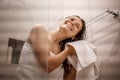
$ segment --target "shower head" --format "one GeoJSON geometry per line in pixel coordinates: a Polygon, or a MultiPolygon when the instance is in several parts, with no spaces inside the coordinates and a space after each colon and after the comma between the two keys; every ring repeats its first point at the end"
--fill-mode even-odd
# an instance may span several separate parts
{"type": "Polygon", "coordinates": [[[116,18],[119,16],[119,12],[116,13],[108,9],[106,12],[113,15],[115,19],[116,18]]]}

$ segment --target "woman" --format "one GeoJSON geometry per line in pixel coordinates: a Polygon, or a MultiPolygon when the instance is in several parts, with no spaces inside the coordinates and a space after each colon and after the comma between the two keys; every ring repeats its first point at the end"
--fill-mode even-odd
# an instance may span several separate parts
{"type": "Polygon", "coordinates": [[[65,47],[65,45],[68,41],[69,42],[80,40],[84,38],[85,30],[85,22],[78,16],[70,16],[66,18],[65,19],[59,26],[59,29],[53,32],[50,32],[46,31],[42,25],[37,26],[32,29],[26,42],[24,45],[22,52],[18,69],[19,75],[21,80],[34,80],[32,79],[45,80],[49,79],[52,80],[63,80],[63,76],[65,80],[69,79],[74,80],[75,76],[75,69],[71,66],[73,65],[68,64],[66,57],[69,55],[75,54],[75,50],[70,46],[69,45],[65,47]],[[63,66],[62,64],[63,62],[63,66]],[[65,70],[65,74],[64,72],[65,70]],[[64,73],[64,77],[63,75],[64,73]],[[39,64],[41,65],[38,65],[39,64]]]}

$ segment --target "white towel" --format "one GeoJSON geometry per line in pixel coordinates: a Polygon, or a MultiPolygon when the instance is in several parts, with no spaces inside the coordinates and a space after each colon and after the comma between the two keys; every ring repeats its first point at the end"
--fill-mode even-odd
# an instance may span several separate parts
{"type": "Polygon", "coordinates": [[[75,49],[76,53],[76,55],[70,55],[67,57],[70,62],[76,70],[76,71],[80,72],[79,71],[93,63],[96,62],[95,47],[95,46],[91,44],[84,40],[79,40],[81,41],[78,41],[67,43],[66,47],[68,45],[70,45],[75,49]]]}

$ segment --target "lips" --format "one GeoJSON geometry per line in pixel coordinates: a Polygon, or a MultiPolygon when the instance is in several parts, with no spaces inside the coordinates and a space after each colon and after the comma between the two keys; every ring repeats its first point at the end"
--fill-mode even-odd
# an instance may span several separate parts
{"type": "Polygon", "coordinates": [[[71,23],[67,23],[67,27],[72,31],[72,24],[71,23]]]}
{"type": "Polygon", "coordinates": [[[71,28],[69,27],[70,26],[65,24],[63,27],[67,30],[70,30],[71,32],[71,28]]]}

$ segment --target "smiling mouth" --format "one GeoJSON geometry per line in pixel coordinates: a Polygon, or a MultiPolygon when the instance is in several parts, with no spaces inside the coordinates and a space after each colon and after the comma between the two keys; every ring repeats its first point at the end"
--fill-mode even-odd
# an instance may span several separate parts
{"type": "Polygon", "coordinates": [[[70,23],[68,23],[67,26],[68,27],[71,32],[72,30],[72,24],[70,23]]]}
{"type": "Polygon", "coordinates": [[[71,32],[72,30],[72,29],[70,25],[67,25],[67,26],[70,30],[71,32]]]}

